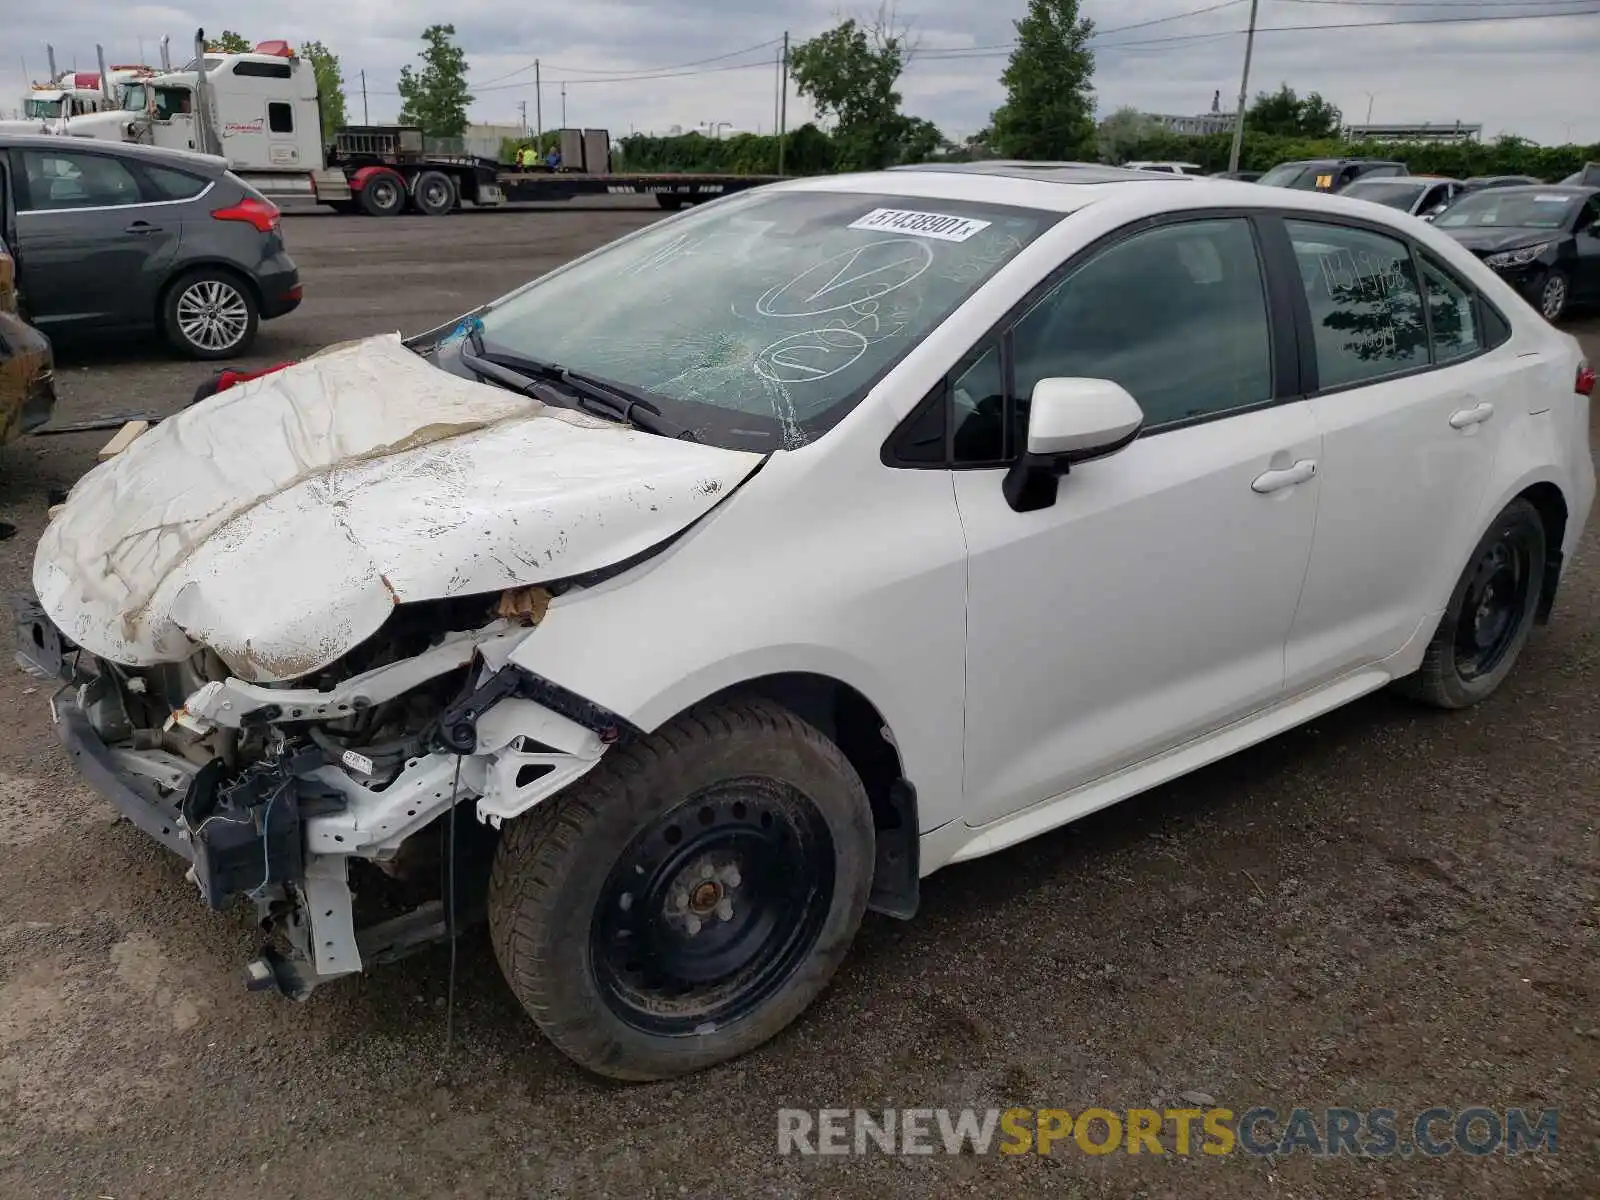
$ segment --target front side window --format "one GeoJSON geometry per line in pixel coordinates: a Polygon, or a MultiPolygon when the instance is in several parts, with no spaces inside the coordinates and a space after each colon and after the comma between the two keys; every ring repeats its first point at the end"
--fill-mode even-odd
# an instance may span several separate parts
{"type": "Polygon", "coordinates": [[[1289,219],[1286,223],[1308,303],[1315,338],[1318,376],[1322,390],[1367,381],[1429,364],[1429,349],[1419,290],[1408,245],[1399,240],[1362,229],[1289,219]]]}
{"type": "Polygon", "coordinates": [[[33,210],[55,210],[115,206],[139,203],[141,199],[137,182],[126,166],[115,158],[99,155],[28,149],[21,152],[24,174],[27,180],[30,206],[33,210]]]}
{"type": "Polygon", "coordinates": [[[481,314],[483,350],[553,363],[645,391],[664,413],[713,444],[755,450],[800,446],[825,432],[924,337],[1062,214],[993,204],[838,192],[755,190],[670,219],[576,261],[493,304],[481,314]]]}
{"type": "Polygon", "coordinates": [[[1100,378],[1119,382],[1144,409],[1147,429],[1256,405],[1273,396],[1269,323],[1261,268],[1250,226],[1243,217],[1180,223],[1136,234],[1093,257],[1036,304],[1013,330],[1013,381],[1019,445],[1028,401],[1039,380],[1052,377],[1100,378]]]}

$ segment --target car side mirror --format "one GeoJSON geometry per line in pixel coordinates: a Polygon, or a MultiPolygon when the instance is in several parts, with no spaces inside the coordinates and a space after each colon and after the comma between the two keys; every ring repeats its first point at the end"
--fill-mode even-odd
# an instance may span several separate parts
{"type": "Polygon", "coordinates": [[[1015,512],[1027,512],[1049,507],[1055,503],[1058,477],[1070,473],[1071,466],[1113,454],[1136,439],[1146,420],[1138,403],[1122,386],[1110,380],[1086,378],[1048,378],[1039,381],[1032,392],[1025,447],[1006,474],[1003,485],[1004,497],[1015,512]]]}

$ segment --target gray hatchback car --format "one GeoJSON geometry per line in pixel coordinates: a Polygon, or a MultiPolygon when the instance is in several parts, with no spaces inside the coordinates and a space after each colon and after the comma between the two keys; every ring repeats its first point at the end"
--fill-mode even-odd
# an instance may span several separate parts
{"type": "Polygon", "coordinates": [[[285,250],[278,209],[215,156],[61,136],[0,136],[0,189],[14,204],[13,238],[19,288],[30,321],[54,339],[155,329],[183,354],[202,359],[228,359],[246,352],[261,322],[289,313],[302,301],[298,269],[285,250]]]}

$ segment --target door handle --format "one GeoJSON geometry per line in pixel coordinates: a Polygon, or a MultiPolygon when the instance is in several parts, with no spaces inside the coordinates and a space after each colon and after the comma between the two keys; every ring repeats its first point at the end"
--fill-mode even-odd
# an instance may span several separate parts
{"type": "Polygon", "coordinates": [[[1302,459],[1285,469],[1267,471],[1255,478],[1252,483],[1252,490],[1261,494],[1270,493],[1311,480],[1315,476],[1317,468],[1315,460],[1302,459]]]}
{"type": "Polygon", "coordinates": [[[162,231],[161,227],[150,224],[144,221],[135,221],[124,229],[124,233],[135,234],[148,234],[162,231]]]}
{"type": "Polygon", "coordinates": [[[1484,422],[1491,418],[1494,412],[1493,404],[1487,402],[1483,402],[1471,409],[1458,410],[1450,416],[1449,423],[1453,429],[1461,430],[1484,422]]]}

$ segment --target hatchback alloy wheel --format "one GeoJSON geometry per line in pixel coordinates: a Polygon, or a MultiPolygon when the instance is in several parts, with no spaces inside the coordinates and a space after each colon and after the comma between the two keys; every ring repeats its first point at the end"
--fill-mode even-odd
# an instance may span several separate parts
{"type": "Polygon", "coordinates": [[[176,321],[182,337],[197,349],[210,354],[219,354],[235,348],[245,337],[249,329],[249,308],[243,296],[237,288],[221,280],[208,279],[194,282],[179,295],[176,308],[176,321]]]}

